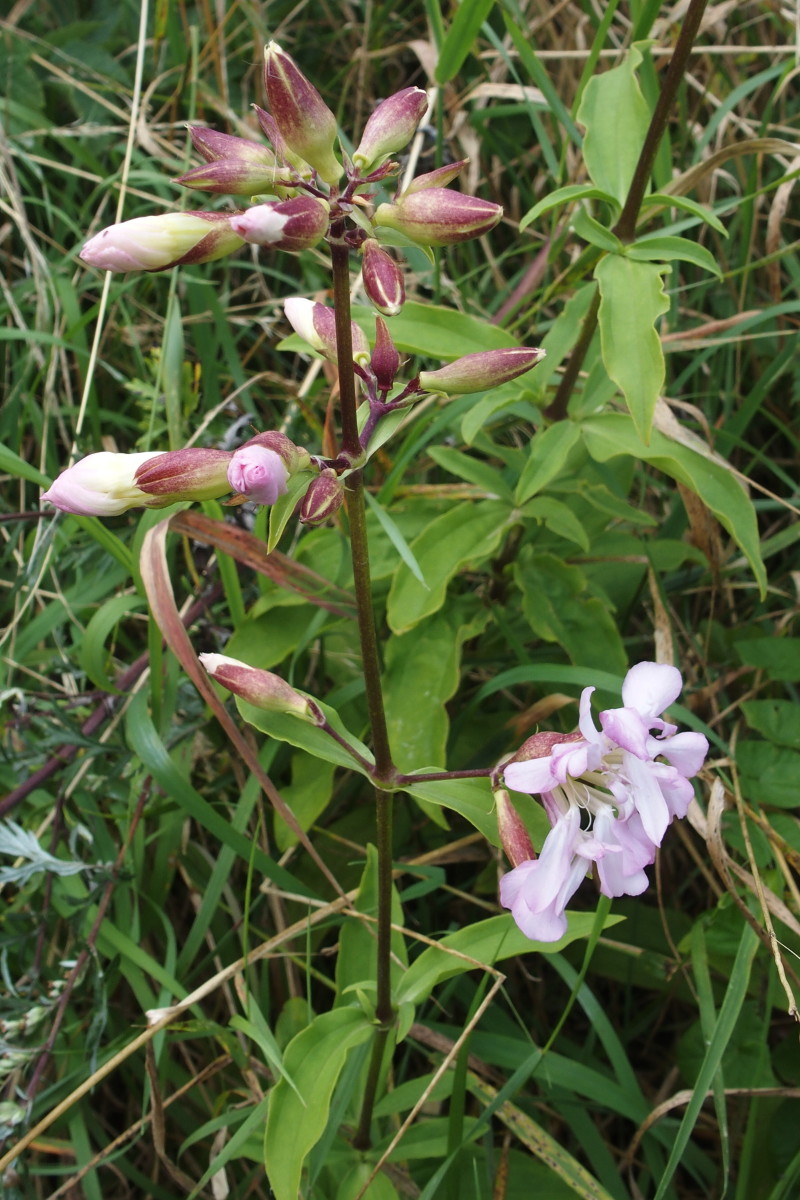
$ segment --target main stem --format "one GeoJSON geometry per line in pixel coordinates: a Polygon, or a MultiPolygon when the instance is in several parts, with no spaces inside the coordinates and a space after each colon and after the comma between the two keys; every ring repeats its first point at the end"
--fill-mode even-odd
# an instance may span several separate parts
{"type": "MultiPolygon", "coordinates": [[[[346,481],[346,499],[358,624],[367,702],[375,761],[375,779],[380,782],[393,783],[395,771],[391,756],[381,685],[380,660],[371,589],[363,471],[359,468],[351,472],[346,481]]],[[[394,1018],[391,996],[392,815],[393,793],[376,785],[376,836],[378,863],[377,968],[376,1032],[359,1123],[353,1144],[361,1148],[369,1147],[372,1114],[385,1049],[394,1018]]],[[[334,229],[331,247],[342,431],[342,454],[357,464],[362,455],[357,426],[357,397],[352,355],[349,254],[348,246],[336,238],[341,231],[334,229]]]]}
{"type": "MultiPolygon", "coordinates": [[[[708,0],[691,0],[645,138],[622,211],[613,231],[624,243],[635,240],[636,224],[655,160],[690,53],[699,29],[708,0]]],[[[554,400],[545,412],[550,420],[565,419],[570,397],[596,328],[600,304],[598,290],[584,319],[580,334],[566,367],[554,400]]]]}

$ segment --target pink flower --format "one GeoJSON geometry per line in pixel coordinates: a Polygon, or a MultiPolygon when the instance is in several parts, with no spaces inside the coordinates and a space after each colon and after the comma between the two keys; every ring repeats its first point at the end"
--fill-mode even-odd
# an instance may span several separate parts
{"type": "Polygon", "coordinates": [[[247,444],[234,453],[228,468],[228,481],[234,490],[253,502],[264,505],[274,504],[278,497],[287,492],[288,471],[281,456],[276,452],[264,446],[255,444],[247,444]]]}
{"type": "Polygon", "coordinates": [[[676,733],[676,726],[662,719],[661,712],[678,697],[682,684],[680,672],[670,665],[642,662],[630,669],[622,685],[623,707],[602,711],[599,731],[591,716],[591,686],[581,693],[578,732],[554,743],[552,734],[535,734],[503,769],[505,784],[514,791],[540,795],[552,827],[537,861],[519,865],[501,881],[501,898],[525,933],[539,940],[552,940],[563,932],[563,907],[576,888],[590,861],[595,862],[601,891],[606,896],[639,895],[647,886],[646,866],[652,863],[671,819],[685,816],[694,792],[689,779],[700,770],[708,750],[707,738],[697,732],[676,733]],[[547,869],[531,869],[544,861],[547,869]]]}

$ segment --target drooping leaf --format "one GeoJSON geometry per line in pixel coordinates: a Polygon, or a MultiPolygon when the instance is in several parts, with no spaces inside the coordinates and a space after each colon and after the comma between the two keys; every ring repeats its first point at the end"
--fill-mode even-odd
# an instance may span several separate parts
{"type": "Polygon", "coordinates": [[[619,386],[643,442],[649,442],[656,405],[663,390],[665,375],[664,356],[656,326],[657,319],[669,309],[669,301],[663,286],[664,267],[647,262],[637,262],[617,254],[609,254],[599,262],[595,270],[601,294],[599,321],[603,362],[610,378],[619,386]]]}

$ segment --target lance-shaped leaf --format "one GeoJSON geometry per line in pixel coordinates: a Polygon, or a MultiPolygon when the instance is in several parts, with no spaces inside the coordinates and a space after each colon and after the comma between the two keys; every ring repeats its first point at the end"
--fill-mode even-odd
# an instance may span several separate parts
{"type": "Polygon", "coordinates": [[[639,157],[650,119],[649,109],[634,73],[643,59],[637,46],[632,46],[621,65],[593,77],[586,86],[576,118],[586,129],[583,147],[584,158],[591,180],[597,188],[614,196],[620,206],[624,204],[639,157]]]}
{"type": "Polygon", "coordinates": [[[664,357],[656,325],[658,319],[669,307],[669,300],[663,288],[663,275],[669,268],[652,263],[636,262],[617,254],[610,254],[601,260],[595,271],[601,294],[599,317],[602,356],[606,371],[622,392],[638,432],[645,443],[649,442],[655,408],[665,381],[664,357]]]}
{"type": "Polygon", "coordinates": [[[374,1034],[374,1027],[362,1011],[354,1008],[340,1008],[320,1015],[288,1044],[284,1057],[284,1069],[297,1085],[294,1091],[283,1077],[271,1092],[264,1142],[264,1157],[271,1187],[277,1200],[297,1200],[303,1163],[307,1155],[322,1135],[327,1122],[333,1092],[350,1050],[368,1040],[374,1034]]]}

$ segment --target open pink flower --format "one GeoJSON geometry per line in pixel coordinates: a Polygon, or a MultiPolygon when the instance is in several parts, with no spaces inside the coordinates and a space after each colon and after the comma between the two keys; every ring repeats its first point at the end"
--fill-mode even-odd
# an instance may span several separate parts
{"type": "Polygon", "coordinates": [[[689,779],[700,770],[709,747],[702,733],[680,732],[660,715],[677,697],[683,684],[679,670],[669,665],[644,662],[632,667],[622,684],[623,707],[602,711],[598,730],[591,715],[591,686],[581,693],[578,732],[556,742],[552,734],[535,734],[503,769],[505,784],[514,791],[540,795],[552,827],[538,860],[520,864],[501,881],[501,898],[525,933],[537,940],[552,940],[563,933],[563,908],[593,861],[596,865],[601,892],[607,896],[638,895],[647,887],[646,866],[652,863],[671,819],[684,817],[694,792],[689,779]]]}
{"type": "Polygon", "coordinates": [[[253,502],[264,505],[274,504],[278,497],[287,492],[288,471],[282,457],[277,452],[262,445],[246,444],[234,453],[228,468],[228,481],[234,490],[253,502]]]}

